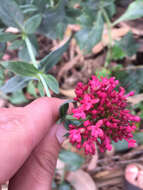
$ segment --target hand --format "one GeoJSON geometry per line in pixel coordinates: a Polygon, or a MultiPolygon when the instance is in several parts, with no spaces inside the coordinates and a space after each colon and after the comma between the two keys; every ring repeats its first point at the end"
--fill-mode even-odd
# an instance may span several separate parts
{"type": "MultiPolygon", "coordinates": [[[[58,114],[59,106],[65,101],[60,99],[52,98],[40,98],[27,106],[23,108],[1,108],[0,111],[0,175],[0,185],[10,179],[9,190],[28,190],[32,188],[35,190],[51,190],[51,184],[58,155],[60,148],[60,144],[58,141],[56,136],[57,132],[63,133],[61,127],[56,124],[58,118],[58,114]],[[60,129],[56,130],[60,127],[60,129]]],[[[61,141],[63,139],[58,139],[61,141]]]]}

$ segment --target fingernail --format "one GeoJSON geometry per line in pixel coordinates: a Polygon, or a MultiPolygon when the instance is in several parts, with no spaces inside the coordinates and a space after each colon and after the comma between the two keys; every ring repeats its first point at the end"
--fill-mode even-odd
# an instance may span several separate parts
{"type": "Polygon", "coordinates": [[[66,138],[65,135],[68,131],[66,130],[62,124],[61,124],[59,125],[58,125],[56,133],[56,136],[59,143],[62,144],[66,138]]]}

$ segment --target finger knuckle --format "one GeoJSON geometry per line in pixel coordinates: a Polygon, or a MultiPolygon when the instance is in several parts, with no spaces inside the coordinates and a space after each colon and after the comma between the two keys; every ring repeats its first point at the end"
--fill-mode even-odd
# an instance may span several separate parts
{"type": "Polygon", "coordinates": [[[55,163],[54,154],[52,152],[48,151],[44,151],[40,154],[39,152],[39,155],[35,154],[34,157],[35,155],[35,159],[38,164],[42,170],[43,170],[48,174],[51,176],[53,175],[56,162],[55,163]]]}

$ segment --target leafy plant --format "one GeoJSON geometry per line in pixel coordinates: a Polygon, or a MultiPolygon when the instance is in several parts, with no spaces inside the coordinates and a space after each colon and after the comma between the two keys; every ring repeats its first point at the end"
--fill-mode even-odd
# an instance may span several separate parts
{"type": "Polygon", "coordinates": [[[20,48],[19,55],[19,57],[24,60],[22,61],[13,61],[1,62],[1,65],[7,69],[13,72],[17,75],[21,75],[21,79],[20,76],[15,76],[7,81],[7,83],[0,89],[5,93],[12,92],[16,90],[16,85],[18,88],[23,88],[27,82],[27,81],[32,80],[39,80],[42,84],[45,90],[47,95],[50,96],[49,88],[55,92],[56,93],[58,93],[58,84],[56,80],[53,76],[49,75],[47,75],[48,70],[59,61],[62,54],[67,50],[70,39],[61,47],[44,58],[38,63],[35,57],[37,53],[36,51],[35,42],[36,38],[32,38],[35,36],[35,33],[40,25],[42,20],[42,15],[37,13],[28,18],[25,18],[25,14],[24,14],[19,6],[13,1],[5,0],[7,1],[1,0],[0,13],[0,18],[4,24],[8,27],[12,26],[18,28],[19,32],[18,34],[7,33],[7,32],[2,31],[0,34],[0,41],[3,43],[8,41],[12,41],[12,45],[9,47],[12,49],[20,48]],[[30,57],[30,62],[26,62],[25,59],[27,60],[27,57],[30,57]],[[10,92],[10,86],[14,86],[14,90],[13,88],[10,92]],[[32,35],[34,36],[29,36],[32,35]]]}
{"type": "Polygon", "coordinates": [[[106,23],[109,37],[108,51],[105,66],[107,68],[112,58],[121,59],[125,56],[131,56],[137,51],[137,44],[131,47],[130,44],[135,42],[131,33],[127,34],[120,42],[116,42],[113,46],[112,31],[111,33],[112,27],[121,22],[139,18],[143,16],[142,7],[143,9],[143,3],[141,0],[137,0],[129,4],[129,6],[123,15],[112,23],[112,18],[116,12],[116,8],[117,4],[115,0],[88,0],[84,1],[78,0],[79,1],[71,0],[70,1],[64,0],[46,0],[40,1],[34,0],[30,1],[24,0],[0,0],[0,57],[2,57],[6,49],[6,43],[11,42],[9,49],[13,50],[17,49],[18,51],[19,60],[15,61],[8,61],[0,63],[4,68],[16,74],[13,78],[9,79],[1,89],[5,93],[12,93],[18,89],[21,89],[27,86],[28,82],[35,80],[39,82],[33,83],[33,89],[37,83],[41,95],[44,95],[44,90],[49,97],[50,93],[49,89],[57,93],[59,92],[58,88],[58,84],[55,78],[47,73],[51,68],[58,63],[62,55],[67,49],[70,42],[71,38],[62,46],[43,58],[43,59],[39,61],[35,60],[38,55],[38,44],[36,34],[41,34],[50,38],[62,38],[69,23],[70,24],[79,24],[81,28],[75,35],[76,40],[80,47],[86,53],[90,53],[93,47],[101,41],[104,28],[106,23]],[[18,29],[17,33],[6,32],[7,27],[13,27],[18,29]],[[12,89],[8,87],[12,86],[16,86],[12,89]]]}
{"type": "Polygon", "coordinates": [[[112,73],[112,75],[116,77],[116,79],[118,79],[119,80],[121,85],[127,90],[127,92],[131,91],[133,88],[134,90],[138,95],[138,93],[142,93],[143,91],[143,81],[142,77],[143,73],[143,69],[139,67],[130,67],[125,70],[121,69],[114,70],[112,73]]]}
{"type": "Polygon", "coordinates": [[[139,47],[139,46],[134,38],[132,33],[130,32],[126,34],[120,41],[116,41],[112,49],[112,59],[117,60],[122,59],[127,56],[130,57],[136,54],[139,47]]]}

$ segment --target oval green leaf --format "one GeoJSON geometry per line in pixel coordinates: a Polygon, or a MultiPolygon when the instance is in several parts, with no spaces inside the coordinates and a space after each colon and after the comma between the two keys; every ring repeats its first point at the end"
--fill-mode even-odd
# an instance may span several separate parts
{"type": "Polygon", "coordinates": [[[47,74],[49,75],[44,75],[44,77],[46,81],[47,85],[51,90],[57,94],[59,93],[59,86],[58,82],[55,77],[51,76],[53,75],[47,74]]]}
{"type": "Polygon", "coordinates": [[[118,19],[112,24],[115,25],[123,21],[125,21],[137,19],[143,17],[143,1],[141,0],[137,0],[135,1],[129,5],[129,6],[125,13],[118,19]]]}
{"type": "Polygon", "coordinates": [[[39,14],[33,16],[27,20],[26,21],[24,25],[25,32],[28,34],[30,34],[35,33],[41,22],[42,18],[43,17],[39,14]]]}
{"type": "Polygon", "coordinates": [[[0,42],[5,42],[14,40],[18,38],[18,35],[10,33],[6,32],[8,33],[0,33],[0,42]]]}
{"type": "Polygon", "coordinates": [[[9,70],[17,74],[24,76],[36,76],[39,72],[32,64],[20,61],[11,61],[7,62],[1,62],[0,64],[9,70]]]}
{"type": "Polygon", "coordinates": [[[52,67],[58,63],[61,58],[61,57],[63,54],[67,49],[71,40],[71,37],[66,43],[54,51],[49,54],[44,58],[41,60],[39,67],[43,70],[44,70],[45,73],[47,73],[52,67]]]}
{"type": "Polygon", "coordinates": [[[4,24],[7,24],[5,25],[15,27],[21,29],[23,28],[24,17],[21,10],[20,9],[14,0],[0,0],[0,18],[4,24]]]}
{"type": "Polygon", "coordinates": [[[28,77],[18,76],[19,75],[15,76],[9,79],[0,89],[0,91],[2,91],[4,93],[12,93],[18,90],[20,90],[26,86],[29,80],[33,79],[32,77],[28,77]]]}

